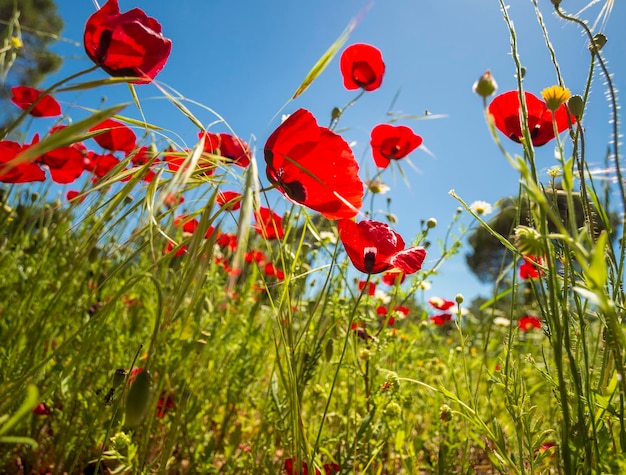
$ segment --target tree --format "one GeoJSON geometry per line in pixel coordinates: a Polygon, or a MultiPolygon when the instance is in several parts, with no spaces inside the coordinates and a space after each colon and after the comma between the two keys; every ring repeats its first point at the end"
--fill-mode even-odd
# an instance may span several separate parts
{"type": "Polygon", "coordinates": [[[57,4],[52,0],[0,0],[0,67],[0,78],[3,96],[7,97],[12,86],[21,84],[31,86],[36,86],[49,74],[57,70],[61,66],[62,58],[48,49],[58,38],[64,24],[57,11],[57,4]]]}
{"type": "MultiPolygon", "coordinates": [[[[472,251],[466,254],[466,262],[471,271],[483,282],[495,282],[501,270],[506,268],[512,261],[514,257],[488,230],[479,225],[467,239],[472,251]]],[[[487,223],[495,231],[511,241],[516,225],[533,226],[530,220],[530,203],[527,196],[523,196],[519,199],[510,197],[500,200],[498,214],[487,223]]],[[[557,212],[564,224],[568,221],[567,193],[556,186],[556,190],[545,190],[546,196],[552,204],[552,208],[557,212]]],[[[574,192],[574,214],[578,228],[585,226],[585,212],[580,194],[574,192]]],[[[591,224],[592,232],[596,235],[605,228],[590,203],[587,209],[591,210],[591,224]]],[[[620,220],[615,213],[608,213],[612,228],[620,220]]],[[[555,227],[551,226],[548,231],[555,232],[555,227]]]]}

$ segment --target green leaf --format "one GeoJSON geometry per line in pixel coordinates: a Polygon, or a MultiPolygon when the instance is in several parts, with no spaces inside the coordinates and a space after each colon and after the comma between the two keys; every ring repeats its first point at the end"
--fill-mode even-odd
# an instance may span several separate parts
{"type": "Polygon", "coordinates": [[[11,165],[18,165],[25,162],[33,160],[47,152],[81,141],[96,134],[86,135],[84,133],[90,128],[100,123],[106,119],[116,114],[126,107],[126,104],[121,104],[96,113],[85,119],[61,129],[54,133],[47,136],[39,142],[29,147],[18,155],[11,163],[11,165]]]}
{"type": "Polygon", "coordinates": [[[588,268],[584,272],[586,281],[590,289],[595,290],[603,290],[608,277],[607,267],[605,257],[605,251],[607,239],[607,234],[604,230],[600,235],[592,252],[591,260],[588,268]]]}
{"type": "MultiPolygon", "coordinates": [[[[6,434],[16,426],[20,420],[27,416],[36,407],[39,402],[39,392],[35,385],[28,385],[26,389],[26,398],[16,413],[11,416],[6,423],[3,424],[0,428],[0,436],[6,434]]],[[[0,437],[0,442],[8,440],[4,437],[0,437]]]]}
{"type": "Polygon", "coordinates": [[[357,19],[352,19],[344,31],[326,51],[309,72],[302,83],[293,95],[291,99],[295,99],[303,93],[324,70],[342,47],[358,23],[357,19]]]}

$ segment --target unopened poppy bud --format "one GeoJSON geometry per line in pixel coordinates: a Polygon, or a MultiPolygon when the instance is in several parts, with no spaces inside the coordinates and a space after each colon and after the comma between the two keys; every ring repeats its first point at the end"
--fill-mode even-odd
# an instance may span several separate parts
{"type": "Polygon", "coordinates": [[[584,104],[582,96],[578,95],[573,95],[568,101],[568,106],[570,113],[574,115],[579,122],[584,112],[584,104]]]}
{"type": "Polygon", "coordinates": [[[490,97],[492,95],[496,92],[498,85],[488,69],[479,79],[475,81],[473,85],[473,89],[474,93],[484,98],[490,97]]]}
{"type": "Polygon", "coordinates": [[[589,45],[589,49],[592,54],[594,54],[600,51],[608,41],[607,37],[603,34],[601,33],[597,33],[599,34],[594,35],[592,43],[589,45]]]}
{"type": "Polygon", "coordinates": [[[431,229],[436,227],[437,225],[437,220],[434,218],[429,218],[427,222],[427,228],[431,229]]]}
{"type": "Polygon", "coordinates": [[[334,107],[331,112],[331,118],[333,121],[339,119],[342,113],[341,109],[337,107],[334,107]]]}
{"type": "Polygon", "coordinates": [[[551,0],[552,4],[555,6],[559,6],[562,0],[551,0]]]}
{"type": "Polygon", "coordinates": [[[462,304],[464,300],[464,298],[463,294],[459,293],[455,296],[455,300],[458,305],[462,304]]]}
{"type": "Polygon", "coordinates": [[[125,417],[125,422],[128,427],[134,427],[140,424],[144,417],[148,408],[150,401],[151,390],[152,382],[151,377],[148,371],[145,370],[137,373],[128,391],[126,400],[125,417]]]}
{"type": "Polygon", "coordinates": [[[397,222],[397,217],[396,215],[392,213],[388,213],[386,216],[386,219],[392,224],[396,224],[397,222]]]}
{"type": "Polygon", "coordinates": [[[536,229],[521,225],[516,227],[515,232],[515,244],[522,255],[540,255],[544,254],[544,245],[540,234],[536,229]]]}
{"type": "Polygon", "coordinates": [[[389,191],[390,187],[380,180],[374,179],[367,182],[366,183],[368,190],[375,194],[383,194],[389,191]]]}

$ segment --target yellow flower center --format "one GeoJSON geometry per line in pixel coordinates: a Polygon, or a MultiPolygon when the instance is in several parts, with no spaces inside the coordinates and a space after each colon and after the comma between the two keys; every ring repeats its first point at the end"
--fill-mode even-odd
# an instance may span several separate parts
{"type": "Polygon", "coordinates": [[[571,95],[569,90],[560,86],[556,85],[547,88],[542,91],[541,94],[546,103],[547,108],[552,111],[555,111],[570,98],[571,95]]]}

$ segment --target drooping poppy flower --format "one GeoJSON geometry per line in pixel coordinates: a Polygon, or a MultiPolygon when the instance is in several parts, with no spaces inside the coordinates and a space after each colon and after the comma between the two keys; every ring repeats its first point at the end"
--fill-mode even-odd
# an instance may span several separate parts
{"type": "Polygon", "coordinates": [[[216,199],[217,203],[225,209],[229,211],[235,211],[241,208],[241,199],[242,195],[240,193],[232,191],[225,191],[223,192],[219,192],[216,199]]]}
{"type": "Polygon", "coordinates": [[[389,124],[379,124],[372,129],[370,136],[370,143],[372,150],[374,161],[377,167],[383,169],[389,165],[391,160],[399,160],[405,157],[421,145],[423,141],[421,137],[413,132],[409,127],[400,125],[396,126],[389,124]]]}
{"type": "Polygon", "coordinates": [[[34,143],[38,142],[38,136],[35,136],[31,145],[22,145],[16,142],[5,140],[0,142],[0,182],[9,183],[24,183],[38,181],[45,181],[46,177],[45,172],[34,162],[25,162],[18,164],[10,164],[20,153],[34,143]]]}
{"type": "Polygon", "coordinates": [[[440,297],[432,297],[427,301],[432,307],[438,310],[444,311],[448,310],[456,305],[456,301],[447,300],[440,297]]]}
{"type": "Polygon", "coordinates": [[[102,132],[92,137],[101,147],[110,151],[116,151],[131,152],[136,146],[136,136],[132,129],[122,123],[112,119],[107,119],[99,124],[89,129],[89,132],[94,132],[102,130],[102,132]]]}
{"type": "Polygon", "coordinates": [[[401,284],[405,281],[406,275],[402,272],[398,270],[391,270],[383,273],[382,278],[383,283],[389,286],[394,286],[397,284],[401,284]]]}
{"type": "Polygon", "coordinates": [[[340,69],[346,89],[353,90],[361,88],[367,91],[373,91],[381,86],[385,69],[385,65],[383,61],[382,54],[376,47],[368,44],[358,43],[347,47],[343,52],[340,58],[340,69]]]}
{"type": "Polygon", "coordinates": [[[529,331],[534,328],[541,329],[541,319],[537,317],[528,315],[523,317],[518,320],[518,325],[521,331],[529,331]]]}
{"type": "Polygon", "coordinates": [[[304,109],[299,109],[285,120],[266,141],[264,154],[267,165],[266,171],[269,181],[276,186],[279,191],[293,201],[319,212],[328,219],[350,218],[356,216],[361,206],[364,192],[363,184],[358,176],[359,167],[349,146],[342,137],[324,127],[320,127],[311,113],[304,109]]]}
{"type": "Polygon", "coordinates": [[[257,233],[267,240],[280,239],[284,238],[284,232],[282,224],[282,217],[268,208],[264,207],[261,207],[253,213],[257,224],[251,225],[256,231],[257,233]]]}
{"type": "Polygon", "coordinates": [[[373,282],[369,282],[362,280],[358,282],[358,285],[359,291],[363,291],[366,285],[368,286],[367,293],[368,296],[374,296],[376,289],[376,284],[373,282]]]}
{"type": "Polygon", "coordinates": [[[421,246],[405,249],[405,243],[401,236],[390,228],[386,223],[370,220],[364,220],[358,223],[344,218],[338,222],[339,236],[353,265],[362,272],[370,274],[380,273],[396,267],[406,274],[411,274],[420,270],[426,255],[426,249],[421,246]]]}
{"type": "MultiPolygon", "coordinates": [[[[27,86],[19,85],[21,86],[16,86],[11,89],[12,95],[11,99],[13,103],[23,110],[28,109],[42,95],[43,91],[27,86]]],[[[43,96],[31,110],[29,114],[35,117],[55,117],[61,115],[61,108],[58,102],[50,95],[47,94],[43,96]]]]}
{"type": "Polygon", "coordinates": [[[446,324],[448,322],[452,320],[452,314],[448,313],[443,313],[441,314],[440,314],[429,317],[429,320],[433,322],[434,324],[438,326],[442,326],[446,324]]]}
{"type": "Polygon", "coordinates": [[[544,275],[544,271],[536,265],[543,265],[543,257],[538,257],[531,255],[527,255],[529,256],[524,256],[524,261],[519,268],[519,272],[520,278],[526,280],[531,279],[535,279],[539,277],[544,275]]]}
{"type": "MultiPolygon", "coordinates": [[[[529,92],[524,92],[528,117],[527,121],[531,139],[534,146],[542,146],[555,138],[553,123],[554,118],[559,133],[567,129],[570,122],[575,124],[576,120],[573,115],[569,114],[564,104],[559,107],[554,113],[548,108],[545,102],[529,92]]],[[[520,115],[520,104],[518,91],[514,90],[506,92],[495,97],[490,104],[488,110],[493,118],[496,128],[513,141],[520,143],[523,137],[520,115]]]]}
{"type": "Polygon", "coordinates": [[[172,44],[170,40],[164,37],[161,32],[161,25],[153,18],[147,16],[141,9],[135,8],[124,13],[119,12],[118,0],[109,0],[87,20],[84,33],[84,42],[85,50],[90,59],[110,75],[116,77],[137,77],[134,84],[150,83],[163,68],[169,56],[172,44]]]}
{"type": "Polygon", "coordinates": [[[247,167],[250,163],[251,153],[249,145],[237,137],[224,133],[215,134],[208,132],[200,132],[197,137],[201,138],[204,137],[204,145],[203,149],[207,153],[221,156],[234,164],[243,168],[247,167]]]}

